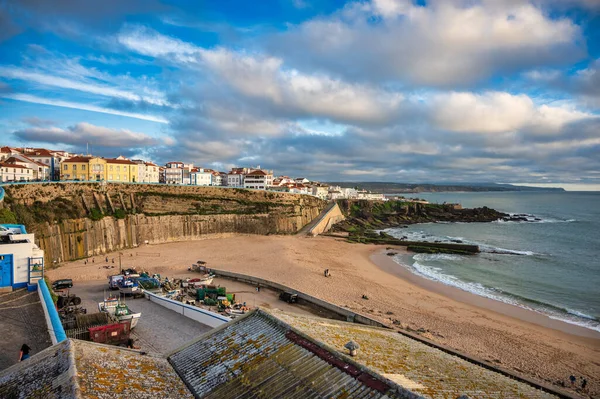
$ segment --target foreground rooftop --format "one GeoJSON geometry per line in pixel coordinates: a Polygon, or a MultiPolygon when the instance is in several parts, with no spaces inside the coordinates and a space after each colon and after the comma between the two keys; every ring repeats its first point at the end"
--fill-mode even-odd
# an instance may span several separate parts
{"type": "Polygon", "coordinates": [[[252,397],[283,398],[457,398],[463,395],[472,398],[552,398],[552,395],[389,330],[303,315],[257,310],[212,330],[167,355],[143,355],[136,351],[75,340],[68,340],[49,348],[0,374],[0,398],[20,393],[22,398],[42,397],[47,398],[155,398],[248,398],[252,397]],[[351,358],[344,346],[351,340],[359,344],[358,354],[351,358]]]}

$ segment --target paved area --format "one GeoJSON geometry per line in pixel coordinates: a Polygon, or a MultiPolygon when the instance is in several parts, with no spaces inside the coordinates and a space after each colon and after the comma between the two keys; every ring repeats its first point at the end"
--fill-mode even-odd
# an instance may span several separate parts
{"type": "MultiPolygon", "coordinates": [[[[179,347],[211,329],[211,327],[197,322],[150,301],[144,298],[132,299],[128,297],[125,301],[132,311],[141,312],[142,316],[131,334],[143,351],[165,354],[179,347]]],[[[102,301],[105,293],[109,293],[107,281],[96,281],[75,282],[70,292],[82,298],[82,305],[87,308],[89,314],[98,312],[98,302],[102,301]]]]}
{"type": "Polygon", "coordinates": [[[25,289],[0,294],[0,370],[6,369],[14,364],[18,363],[20,347],[25,343],[32,349],[30,354],[35,354],[50,346],[51,342],[46,323],[42,307],[37,292],[29,292],[25,289]]]}

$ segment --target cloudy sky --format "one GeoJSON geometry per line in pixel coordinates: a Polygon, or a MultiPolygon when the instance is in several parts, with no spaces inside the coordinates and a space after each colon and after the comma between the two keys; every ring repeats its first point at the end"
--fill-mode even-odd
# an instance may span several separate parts
{"type": "Polygon", "coordinates": [[[384,0],[340,1],[327,0],[217,1],[105,0],[98,2],[75,0],[0,0],[0,144],[35,146],[84,152],[88,143],[94,155],[143,157],[160,163],[179,160],[217,169],[260,164],[279,173],[325,180],[415,182],[520,182],[544,184],[600,185],[600,0],[384,0]]]}

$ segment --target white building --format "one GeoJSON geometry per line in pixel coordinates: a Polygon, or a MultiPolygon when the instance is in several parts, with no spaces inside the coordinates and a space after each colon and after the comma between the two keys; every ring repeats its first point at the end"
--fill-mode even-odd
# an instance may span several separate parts
{"type": "Polygon", "coordinates": [[[363,190],[361,190],[357,192],[357,199],[368,200],[372,200],[385,201],[387,200],[384,195],[385,194],[379,193],[373,193],[369,191],[363,190]]]}
{"type": "Polygon", "coordinates": [[[294,183],[288,185],[289,189],[289,192],[295,194],[308,194],[309,192],[308,187],[303,184],[294,183]]]}
{"type": "Polygon", "coordinates": [[[49,164],[42,163],[27,156],[22,154],[16,154],[12,157],[9,158],[4,162],[9,163],[19,164],[33,170],[33,180],[47,181],[51,179],[51,169],[49,164]]]}
{"type": "Polygon", "coordinates": [[[32,181],[34,175],[33,170],[22,165],[16,164],[0,163],[0,181],[5,182],[32,181]]]}
{"type": "Polygon", "coordinates": [[[0,148],[0,162],[2,162],[11,157],[17,154],[19,154],[19,152],[17,149],[6,146],[0,148]]]}
{"type": "Polygon", "coordinates": [[[170,184],[185,184],[189,185],[191,183],[190,176],[191,171],[193,168],[193,164],[185,164],[182,162],[170,162],[165,165],[164,172],[165,178],[164,176],[165,183],[170,184]]]}
{"type": "Polygon", "coordinates": [[[212,185],[215,186],[223,186],[227,181],[227,174],[223,172],[215,172],[217,171],[213,172],[212,185]]]}
{"type": "Polygon", "coordinates": [[[35,283],[41,275],[40,271],[43,270],[44,258],[44,251],[38,248],[34,240],[34,234],[27,234],[24,226],[20,225],[5,225],[0,225],[4,229],[8,229],[14,234],[0,236],[0,290],[5,291],[27,287],[28,282],[35,283]]]}
{"type": "Polygon", "coordinates": [[[312,186],[310,194],[321,199],[326,200],[328,196],[328,192],[329,188],[328,186],[320,185],[316,185],[312,186]]]}
{"type": "Polygon", "coordinates": [[[49,174],[50,180],[60,180],[60,166],[61,162],[72,157],[74,155],[64,151],[55,151],[42,148],[20,148],[21,153],[31,159],[41,163],[49,167],[49,174]]]}
{"type": "Polygon", "coordinates": [[[294,181],[295,183],[302,184],[308,183],[311,181],[306,178],[302,177],[298,177],[300,178],[295,178],[294,181]]]}
{"type": "Polygon", "coordinates": [[[243,186],[247,189],[254,189],[265,190],[273,185],[273,174],[266,172],[262,170],[255,170],[245,175],[243,186]]]}
{"type": "Polygon", "coordinates": [[[243,188],[244,186],[245,171],[243,170],[246,168],[236,168],[231,170],[232,171],[227,174],[227,186],[232,187],[243,188]]]}
{"type": "Polygon", "coordinates": [[[208,169],[199,168],[197,169],[192,169],[192,172],[190,174],[190,184],[193,185],[204,186],[208,186],[212,185],[213,171],[208,169]]]}
{"type": "Polygon", "coordinates": [[[160,179],[160,168],[159,166],[155,164],[150,162],[146,162],[145,165],[145,176],[143,181],[146,183],[159,183],[160,179]]]}

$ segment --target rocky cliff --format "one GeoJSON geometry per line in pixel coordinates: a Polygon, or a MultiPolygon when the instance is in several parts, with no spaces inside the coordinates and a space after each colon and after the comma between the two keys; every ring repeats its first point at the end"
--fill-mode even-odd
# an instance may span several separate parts
{"type": "Polygon", "coordinates": [[[379,229],[417,223],[440,222],[489,222],[504,218],[510,218],[510,215],[486,207],[469,209],[463,208],[455,204],[428,204],[400,201],[385,201],[339,200],[338,203],[347,219],[335,225],[334,230],[351,232],[363,229],[379,229]]]}
{"type": "Polygon", "coordinates": [[[45,252],[47,262],[61,262],[133,247],[143,243],[162,243],[172,241],[193,240],[216,235],[239,234],[290,234],[296,232],[320,214],[326,203],[314,197],[270,192],[207,187],[84,183],[45,183],[39,184],[5,186],[4,213],[10,212],[18,222],[26,225],[29,230],[35,233],[38,244],[45,252]]]}

